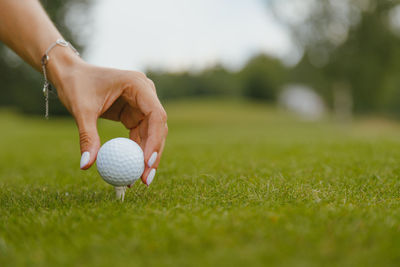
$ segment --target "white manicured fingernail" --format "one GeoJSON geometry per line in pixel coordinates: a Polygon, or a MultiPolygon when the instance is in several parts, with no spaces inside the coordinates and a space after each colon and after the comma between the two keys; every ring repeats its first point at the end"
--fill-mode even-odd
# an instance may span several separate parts
{"type": "Polygon", "coordinates": [[[146,183],[148,187],[152,182],[156,173],[156,170],[155,169],[151,169],[151,170],[148,176],[147,175],[146,183]]]}
{"type": "Polygon", "coordinates": [[[80,163],[80,167],[81,169],[87,165],[89,163],[90,159],[90,152],[87,151],[83,153],[81,157],[80,163]]]}
{"type": "Polygon", "coordinates": [[[148,166],[150,169],[155,162],[157,158],[158,153],[157,152],[153,152],[149,160],[148,161],[148,166]]]}

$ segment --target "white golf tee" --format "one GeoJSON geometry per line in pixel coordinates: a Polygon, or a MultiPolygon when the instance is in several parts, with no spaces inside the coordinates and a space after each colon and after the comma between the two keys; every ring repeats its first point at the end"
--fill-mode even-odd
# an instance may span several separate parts
{"type": "Polygon", "coordinates": [[[126,188],[126,186],[115,186],[116,197],[117,199],[122,201],[123,203],[125,194],[126,188]]]}

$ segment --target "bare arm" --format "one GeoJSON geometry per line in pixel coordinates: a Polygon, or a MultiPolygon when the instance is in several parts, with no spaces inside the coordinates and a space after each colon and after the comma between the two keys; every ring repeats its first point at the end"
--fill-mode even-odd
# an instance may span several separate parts
{"type": "Polygon", "coordinates": [[[51,21],[37,0],[0,0],[0,39],[26,61],[36,69],[40,71],[40,60],[48,46],[61,37],[61,35],[51,21]]]}

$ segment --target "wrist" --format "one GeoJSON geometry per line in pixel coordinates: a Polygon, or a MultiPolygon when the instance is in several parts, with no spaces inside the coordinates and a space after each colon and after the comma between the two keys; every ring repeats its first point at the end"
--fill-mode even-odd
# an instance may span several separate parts
{"type": "Polygon", "coordinates": [[[50,52],[49,59],[46,65],[46,68],[49,81],[56,87],[58,91],[63,89],[66,82],[70,76],[75,73],[79,65],[83,63],[83,60],[69,47],[65,47],[57,46],[50,52]]]}

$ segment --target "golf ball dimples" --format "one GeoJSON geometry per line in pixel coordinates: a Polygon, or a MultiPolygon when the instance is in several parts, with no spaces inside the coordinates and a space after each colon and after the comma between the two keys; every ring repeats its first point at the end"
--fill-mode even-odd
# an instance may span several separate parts
{"type": "Polygon", "coordinates": [[[100,149],[97,156],[97,168],[100,175],[107,183],[116,186],[126,186],[134,183],[138,179],[140,178],[144,170],[144,157],[143,152],[139,145],[133,141],[127,138],[115,138],[105,143],[100,149]]]}

